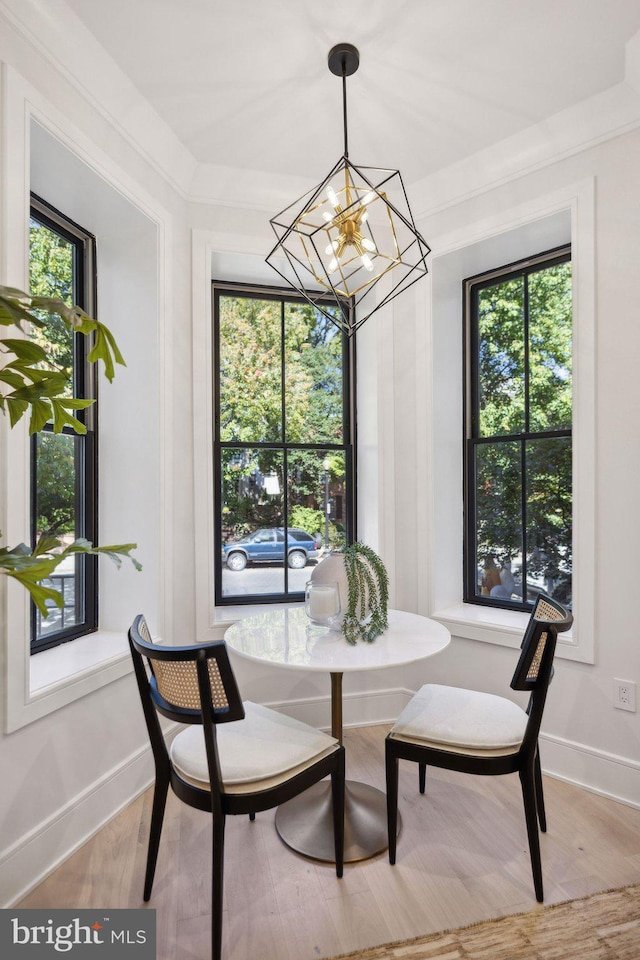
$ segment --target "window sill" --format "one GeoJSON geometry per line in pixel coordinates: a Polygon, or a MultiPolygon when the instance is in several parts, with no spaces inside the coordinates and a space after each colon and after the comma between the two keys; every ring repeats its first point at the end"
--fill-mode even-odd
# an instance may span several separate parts
{"type": "Polygon", "coordinates": [[[119,675],[129,672],[131,665],[127,636],[117,632],[98,631],[30,656],[30,678],[29,689],[31,698],[52,694],[62,686],[86,681],[100,671],[116,669],[119,675]],[[117,670],[119,664],[123,664],[126,669],[117,670]]]}
{"type": "Polygon", "coordinates": [[[225,630],[239,620],[274,610],[289,608],[303,603],[303,601],[290,601],[281,603],[262,603],[238,605],[220,606],[214,608],[213,615],[212,626],[218,629],[225,630]]]}
{"type": "MultiPolygon", "coordinates": [[[[431,614],[432,618],[440,622],[448,628],[453,636],[515,648],[520,646],[529,618],[527,613],[465,603],[459,603],[439,610],[431,614]]],[[[587,658],[578,648],[573,626],[569,631],[558,636],[556,657],[592,663],[592,659],[587,658]]]]}

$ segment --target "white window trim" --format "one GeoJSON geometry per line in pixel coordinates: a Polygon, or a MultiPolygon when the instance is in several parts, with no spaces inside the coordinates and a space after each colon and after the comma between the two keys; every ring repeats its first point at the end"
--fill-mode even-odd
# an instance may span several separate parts
{"type": "MultiPolygon", "coordinates": [[[[171,298],[170,276],[167,266],[171,261],[171,216],[161,205],[62,113],[8,64],[2,66],[3,97],[0,207],[3,211],[0,282],[23,289],[28,287],[28,231],[30,200],[30,124],[34,119],[156,225],[158,233],[158,299],[159,376],[163,387],[159,390],[160,456],[160,539],[163,557],[171,557],[171,524],[164,522],[171,499],[171,455],[163,439],[168,421],[171,386],[171,353],[165,320],[171,298]]],[[[0,584],[0,606],[6,626],[3,642],[4,670],[4,732],[12,732],[133,671],[126,634],[99,631],[35,655],[46,658],[31,675],[29,598],[24,589],[10,578],[2,577],[0,584]],[[51,672],[49,685],[42,682],[45,665],[51,672]]],[[[0,471],[0,501],[6,506],[0,527],[5,545],[29,540],[29,474],[30,452],[27,423],[10,430],[7,416],[0,423],[0,450],[4,464],[11,463],[11,470],[0,471]]],[[[170,564],[161,563],[156,611],[150,611],[162,631],[171,620],[170,564]]]]}
{"type": "MultiPolygon", "coordinates": [[[[433,276],[438,271],[438,258],[562,211],[570,211],[573,277],[574,321],[573,343],[574,375],[573,417],[574,541],[573,603],[575,620],[573,630],[559,637],[557,656],[586,663],[595,663],[595,578],[596,556],[595,493],[596,461],[595,402],[596,377],[595,240],[595,180],[589,177],[519,207],[500,211],[491,217],[449,234],[429,238],[433,251],[430,268],[433,276]]],[[[462,603],[463,578],[461,562],[458,584],[449,584],[449,596],[458,595],[455,601],[442,604],[434,586],[439,546],[434,532],[437,506],[435,493],[438,471],[447,451],[439,450],[435,438],[435,418],[441,408],[437,394],[436,365],[439,361],[433,352],[434,328],[432,287],[430,283],[422,295],[427,322],[417,327],[416,357],[426,358],[426,377],[417,379],[417,423],[427,425],[423,441],[419,436],[418,473],[426,479],[426,498],[418,516],[419,525],[425,532],[419,554],[419,579],[425,586],[420,611],[443,622],[455,636],[514,647],[519,646],[528,614],[462,603]]],[[[458,490],[451,493],[458,501],[455,508],[462,511],[462,473],[458,490]]]]}

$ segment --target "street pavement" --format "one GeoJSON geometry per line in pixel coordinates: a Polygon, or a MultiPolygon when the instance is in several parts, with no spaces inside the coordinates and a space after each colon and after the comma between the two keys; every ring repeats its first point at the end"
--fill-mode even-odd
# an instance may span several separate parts
{"type": "MultiPolygon", "coordinates": [[[[282,593],[284,589],[284,568],[274,563],[249,566],[241,571],[232,571],[223,565],[222,574],[222,593],[224,597],[282,593]]],[[[288,569],[289,592],[297,592],[304,593],[306,584],[316,563],[310,561],[304,569],[288,569]]]]}

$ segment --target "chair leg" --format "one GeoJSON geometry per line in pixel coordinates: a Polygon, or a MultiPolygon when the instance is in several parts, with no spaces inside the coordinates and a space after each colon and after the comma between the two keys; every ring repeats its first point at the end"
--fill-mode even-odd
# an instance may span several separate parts
{"type": "Polygon", "coordinates": [[[256,814],[254,813],[256,812],[251,812],[249,815],[250,822],[251,821],[255,821],[256,814]]]}
{"type": "Polygon", "coordinates": [[[520,770],[519,774],[522,790],[531,862],[536,898],[538,902],[543,902],[543,887],[536,802],[534,763],[530,768],[520,770]]]}
{"type": "Polygon", "coordinates": [[[398,759],[393,754],[387,740],[385,754],[387,801],[388,845],[389,862],[393,865],[396,861],[397,827],[398,783],[398,759]]]}
{"type": "Polygon", "coordinates": [[[422,795],[425,793],[426,781],[426,763],[419,762],[419,791],[422,795]]]}
{"type": "Polygon", "coordinates": [[[345,766],[344,751],[340,751],[340,755],[338,763],[338,769],[331,774],[332,786],[332,803],[334,838],[336,870],[336,875],[339,879],[343,876],[344,862],[344,825],[345,803],[345,766]]]}
{"type": "Polygon", "coordinates": [[[536,751],[534,774],[535,776],[535,787],[536,801],[539,824],[541,832],[545,833],[547,829],[546,817],[541,769],[539,751],[536,751]]]}
{"type": "Polygon", "coordinates": [[[161,777],[156,773],[149,840],[143,899],[146,903],[150,900],[156,867],[169,783],[168,777],[161,777]]]}
{"type": "Polygon", "coordinates": [[[213,864],[212,887],[212,960],[221,960],[222,950],[223,889],[224,865],[224,850],[225,816],[221,811],[218,815],[214,815],[213,822],[213,864]]]}

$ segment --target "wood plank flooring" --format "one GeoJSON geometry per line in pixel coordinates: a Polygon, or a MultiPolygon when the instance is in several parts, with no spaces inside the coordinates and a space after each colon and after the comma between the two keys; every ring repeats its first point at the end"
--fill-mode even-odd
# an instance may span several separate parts
{"type": "MultiPolygon", "coordinates": [[[[225,960],[310,960],[536,908],[518,777],[484,778],[429,769],[425,796],[418,794],[416,765],[401,762],[399,795],[403,822],[396,867],[389,866],[386,855],[346,866],[343,880],[337,880],[332,866],[306,860],[283,846],[274,829],[274,811],[258,814],[254,822],[242,817],[227,818],[223,949],[225,960]]],[[[640,811],[544,777],[548,832],[541,840],[546,904],[640,881],[640,811]]],[[[210,824],[208,815],[191,809],[170,794],[150,908],[156,908],[158,935],[157,960],[193,960],[210,957],[210,824]]],[[[22,907],[141,907],[152,791],[145,792],[22,901],[22,907]]],[[[345,731],[348,777],[384,788],[383,742],[387,727],[375,726],[345,731]]]]}

